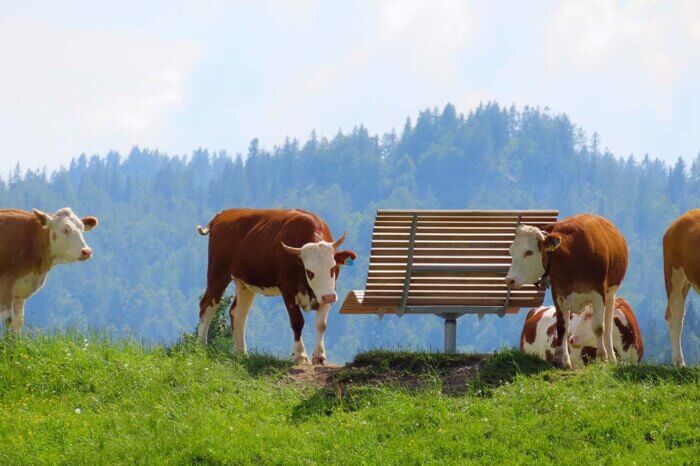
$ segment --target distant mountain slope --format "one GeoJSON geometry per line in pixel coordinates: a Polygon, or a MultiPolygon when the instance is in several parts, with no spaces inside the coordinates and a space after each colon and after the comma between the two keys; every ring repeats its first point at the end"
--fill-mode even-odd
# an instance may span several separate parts
{"type": "MultiPolygon", "coordinates": [[[[372,136],[363,126],[329,140],[312,134],[304,143],[293,140],[267,151],[254,139],[245,155],[231,156],[199,150],[188,157],[168,157],[155,151],[135,148],[125,158],[117,154],[76,158],[68,167],[51,174],[14,171],[0,186],[0,206],[52,210],[68,205],[81,215],[97,215],[102,223],[87,238],[96,255],[89,263],[60,267],[53,271],[45,288],[27,304],[28,324],[43,328],[100,327],[116,334],[128,333],[151,342],[172,341],[196,326],[199,296],[204,290],[207,241],[196,234],[195,225],[206,223],[215,212],[228,207],[247,206],[299,207],[315,211],[326,219],[335,233],[349,228],[348,243],[361,255],[355,266],[342,271],[339,293],[363,285],[375,208],[557,208],[565,215],[590,211],[611,218],[627,236],[632,254],[628,277],[621,292],[636,309],[651,359],[668,358],[668,341],[663,318],[665,303],[661,265],[661,236],[672,220],[687,209],[700,206],[700,155],[689,168],[680,159],[672,168],[657,160],[616,157],[601,147],[597,134],[589,138],[566,117],[531,108],[517,110],[490,103],[465,116],[456,114],[453,106],[421,112],[415,123],[407,120],[401,132],[372,136]]],[[[432,316],[395,318],[349,317],[330,316],[327,342],[329,359],[342,362],[363,348],[385,345],[440,347],[442,322],[432,316]]],[[[259,298],[248,322],[249,346],[279,354],[289,354],[292,338],[286,313],[279,298],[259,298]]],[[[458,343],[461,349],[487,351],[516,343],[523,315],[512,317],[461,318],[458,343]]],[[[697,298],[693,298],[685,329],[687,360],[700,361],[700,321],[697,298]]],[[[313,326],[307,326],[306,337],[312,338],[313,326]]]]}

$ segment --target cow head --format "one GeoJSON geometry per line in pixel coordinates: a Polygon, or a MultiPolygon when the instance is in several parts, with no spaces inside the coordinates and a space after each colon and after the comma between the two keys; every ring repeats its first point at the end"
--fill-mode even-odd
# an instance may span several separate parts
{"type": "Polygon", "coordinates": [[[98,223],[97,217],[90,217],[78,218],[70,208],[64,208],[53,214],[46,213],[37,209],[33,211],[37,221],[49,234],[50,254],[55,264],[89,260],[92,255],[92,249],[87,245],[83,236],[83,232],[92,230],[98,223]]]}
{"type": "Polygon", "coordinates": [[[338,251],[337,248],[345,241],[346,233],[333,243],[323,241],[307,243],[300,248],[294,248],[282,243],[283,248],[289,253],[299,258],[303,264],[307,282],[314,294],[321,303],[332,304],[338,299],[335,290],[336,281],[341,266],[356,258],[356,254],[348,250],[338,251]]]}
{"type": "Polygon", "coordinates": [[[510,253],[512,258],[512,262],[505,280],[506,284],[514,288],[519,288],[525,284],[532,284],[538,281],[542,277],[545,272],[545,268],[546,252],[553,251],[558,248],[561,242],[561,238],[555,234],[548,234],[535,226],[519,225],[516,230],[516,234],[513,242],[510,247],[510,253]]]}
{"type": "Polygon", "coordinates": [[[593,331],[592,321],[593,311],[588,305],[580,315],[573,314],[570,322],[569,345],[574,348],[581,348],[585,346],[596,347],[597,345],[597,338],[593,331]]]}

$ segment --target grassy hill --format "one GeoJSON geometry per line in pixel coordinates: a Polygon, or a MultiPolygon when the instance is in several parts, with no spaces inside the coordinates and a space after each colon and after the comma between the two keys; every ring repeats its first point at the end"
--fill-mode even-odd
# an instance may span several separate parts
{"type": "Polygon", "coordinates": [[[700,456],[700,368],[591,366],[580,372],[562,372],[514,351],[504,351],[484,360],[476,356],[380,351],[359,354],[351,366],[324,370],[293,370],[287,361],[261,355],[234,358],[228,354],[228,342],[220,342],[204,349],[193,343],[148,349],[134,342],[110,342],[105,339],[70,336],[40,336],[0,341],[0,464],[238,464],[242,463],[315,464],[524,463],[694,463],[700,456]]]}

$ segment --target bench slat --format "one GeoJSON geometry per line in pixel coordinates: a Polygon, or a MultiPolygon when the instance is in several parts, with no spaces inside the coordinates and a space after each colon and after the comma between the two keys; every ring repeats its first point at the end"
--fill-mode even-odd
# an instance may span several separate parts
{"type": "Polygon", "coordinates": [[[405,216],[417,215],[420,217],[437,214],[449,216],[484,216],[489,217],[510,216],[512,217],[533,215],[546,216],[558,216],[558,211],[554,210],[444,210],[440,209],[422,210],[379,209],[376,216],[396,216],[394,215],[405,216]]]}

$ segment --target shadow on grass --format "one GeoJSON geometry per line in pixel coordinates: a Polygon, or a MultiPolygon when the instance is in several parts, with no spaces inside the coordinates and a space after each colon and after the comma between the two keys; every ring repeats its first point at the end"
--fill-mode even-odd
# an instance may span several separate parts
{"type": "Polygon", "coordinates": [[[530,375],[553,369],[551,365],[537,357],[529,355],[517,350],[506,350],[495,354],[482,363],[478,372],[469,384],[470,392],[476,395],[486,396],[490,396],[494,390],[503,385],[512,383],[517,376],[522,375],[530,375]]]}
{"type": "Polygon", "coordinates": [[[171,355],[178,353],[202,353],[209,359],[213,361],[232,361],[238,364],[246,370],[251,376],[255,378],[274,375],[287,374],[293,365],[292,361],[288,359],[282,359],[271,354],[263,353],[236,354],[232,352],[231,344],[231,340],[227,338],[218,338],[214,339],[204,347],[196,338],[191,335],[185,335],[181,341],[166,349],[167,354],[171,355]]]}
{"type": "Polygon", "coordinates": [[[358,354],[350,365],[340,370],[335,378],[338,383],[367,383],[379,381],[388,382],[395,380],[430,378],[444,376],[459,367],[476,366],[489,356],[476,354],[448,354],[428,352],[415,352],[378,349],[358,354]]]}
{"type": "Polygon", "coordinates": [[[330,416],[336,412],[354,412],[362,408],[368,407],[375,403],[382,392],[387,393],[381,387],[364,385],[354,386],[347,386],[339,384],[317,390],[314,394],[304,400],[293,408],[291,415],[291,421],[296,424],[304,422],[316,416],[330,416]]]}
{"type": "Polygon", "coordinates": [[[484,358],[480,355],[447,354],[388,350],[374,350],[358,354],[352,363],[337,370],[329,380],[327,386],[316,391],[293,409],[291,418],[294,423],[302,422],[315,416],[331,416],[335,411],[352,412],[378,402],[389,392],[419,393],[426,390],[439,388],[441,384],[440,379],[459,367],[476,367],[484,358]]]}
{"type": "Polygon", "coordinates": [[[662,366],[644,364],[636,366],[618,366],[613,369],[613,376],[618,379],[629,382],[638,383],[651,384],[655,385],[663,383],[672,383],[681,385],[690,384],[696,384],[700,383],[700,367],[684,367],[662,366]]]}

